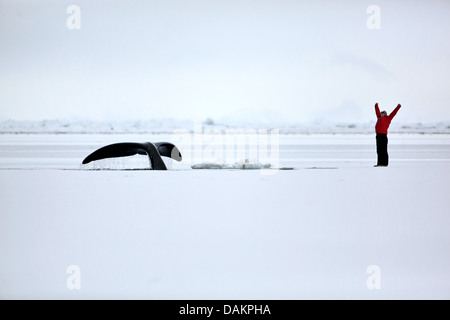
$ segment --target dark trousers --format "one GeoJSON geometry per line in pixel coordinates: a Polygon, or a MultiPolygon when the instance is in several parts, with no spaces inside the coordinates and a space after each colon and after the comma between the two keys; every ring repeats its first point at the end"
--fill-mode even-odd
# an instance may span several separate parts
{"type": "Polygon", "coordinates": [[[388,139],[386,134],[381,134],[377,133],[376,136],[376,140],[377,152],[378,158],[377,165],[382,166],[388,166],[389,158],[387,149],[388,145],[388,139]]]}

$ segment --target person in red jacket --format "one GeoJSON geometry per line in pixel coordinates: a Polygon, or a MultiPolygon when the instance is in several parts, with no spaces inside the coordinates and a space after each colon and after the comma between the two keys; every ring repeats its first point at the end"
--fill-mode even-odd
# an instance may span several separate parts
{"type": "Polygon", "coordinates": [[[397,113],[401,107],[400,103],[389,116],[386,111],[380,112],[378,105],[376,102],[375,107],[375,111],[378,119],[375,126],[376,136],[376,142],[378,159],[376,167],[388,167],[389,158],[387,150],[388,140],[387,135],[390,124],[392,120],[397,113]]]}

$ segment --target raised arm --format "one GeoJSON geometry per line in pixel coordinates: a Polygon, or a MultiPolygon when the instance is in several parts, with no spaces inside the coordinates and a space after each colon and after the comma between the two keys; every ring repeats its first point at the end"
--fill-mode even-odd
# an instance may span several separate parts
{"type": "Polygon", "coordinates": [[[392,120],[393,119],[401,107],[401,104],[398,104],[396,108],[393,110],[389,116],[392,120]]]}
{"type": "Polygon", "coordinates": [[[376,103],[375,106],[375,110],[377,118],[380,118],[381,114],[378,106],[378,103],[376,103]]]}

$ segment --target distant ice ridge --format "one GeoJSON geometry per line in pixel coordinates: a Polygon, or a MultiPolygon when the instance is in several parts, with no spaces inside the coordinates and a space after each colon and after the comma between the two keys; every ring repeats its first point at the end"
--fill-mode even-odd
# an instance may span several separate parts
{"type": "MultiPolygon", "coordinates": [[[[58,119],[37,121],[7,120],[0,121],[0,133],[51,134],[76,134],[88,134],[99,133],[103,134],[128,133],[163,133],[186,132],[192,133],[200,127],[202,131],[212,133],[217,132],[224,133],[228,130],[245,133],[249,130],[257,130],[262,129],[271,130],[276,129],[282,134],[301,134],[332,133],[364,134],[374,133],[374,121],[363,123],[290,123],[265,123],[238,121],[223,122],[215,121],[209,118],[204,121],[178,120],[170,119],[156,119],[129,121],[99,121],[76,119],[58,119]]],[[[432,123],[409,123],[393,122],[389,130],[390,133],[413,133],[450,134],[450,120],[432,123]]]]}
{"type": "Polygon", "coordinates": [[[252,162],[247,159],[245,159],[245,160],[231,164],[218,163],[210,162],[195,164],[190,167],[193,169],[235,169],[241,170],[264,169],[269,169],[273,166],[271,164],[267,163],[252,162]]]}
{"type": "Polygon", "coordinates": [[[100,121],[81,119],[53,119],[49,120],[34,121],[18,120],[8,120],[0,121],[0,133],[79,133],[83,134],[98,133],[112,134],[117,133],[169,133],[181,128],[187,128],[192,125],[190,121],[182,121],[171,119],[159,119],[128,121],[100,121]]]}

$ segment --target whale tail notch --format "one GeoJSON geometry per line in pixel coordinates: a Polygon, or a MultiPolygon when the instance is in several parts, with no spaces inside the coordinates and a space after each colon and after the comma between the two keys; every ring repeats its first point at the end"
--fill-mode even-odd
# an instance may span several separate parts
{"type": "Polygon", "coordinates": [[[151,169],[156,170],[167,170],[167,167],[161,157],[162,156],[168,157],[177,161],[181,161],[182,157],[178,148],[173,144],[166,142],[161,142],[153,143],[147,142],[143,143],[123,142],[124,143],[119,143],[108,145],[96,150],[85,158],[82,162],[82,164],[86,164],[98,160],[109,158],[132,156],[137,154],[144,155],[148,155],[151,165],[151,169]]]}

